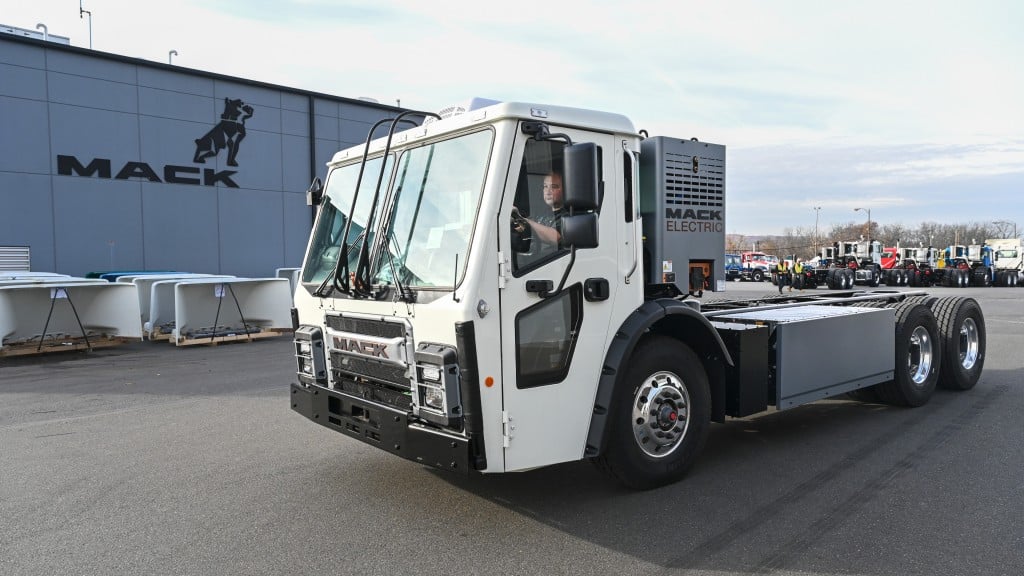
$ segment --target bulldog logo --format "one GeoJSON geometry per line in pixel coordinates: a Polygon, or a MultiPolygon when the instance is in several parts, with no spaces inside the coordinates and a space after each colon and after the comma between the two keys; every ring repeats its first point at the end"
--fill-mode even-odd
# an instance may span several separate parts
{"type": "Polygon", "coordinates": [[[246,135],[245,120],[253,116],[253,107],[244,103],[241,99],[233,99],[225,98],[225,106],[224,111],[221,115],[221,121],[211,129],[201,138],[195,140],[196,150],[193,162],[198,163],[205,163],[205,159],[217,155],[221,149],[227,148],[227,165],[232,166],[238,166],[236,159],[240,143],[246,135]]]}

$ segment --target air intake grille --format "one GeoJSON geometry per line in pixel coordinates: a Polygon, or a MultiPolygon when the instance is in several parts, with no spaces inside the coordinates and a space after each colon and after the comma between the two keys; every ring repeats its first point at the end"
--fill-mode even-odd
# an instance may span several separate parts
{"type": "Polygon", "coordinates": [[[326,317],[326,325],[331,329],[345,332],[383,338],[405,337],[405,328],[403,324],[358,318],[344,317],[336,315],[330,315],[326,317]]]}
{"type": "Polygon", "coordinates": [[[364,377],[388,383],[406,389],[411,387],[409,380],[405,375],[406,369],[402,366],[384,363],[369,359],[365,359],[354,355],[345,354],[337,351],[332,351],[330,356],[331,368],[337,371],[364,377]]]}
{"type": "Polygon", "coordinates": [[[720,208],[724,206],[724,161],[720,158],[666,152],[665,160],[664,186],[666,193],[666,204],[691,207],[712,208],[720,208]]]}

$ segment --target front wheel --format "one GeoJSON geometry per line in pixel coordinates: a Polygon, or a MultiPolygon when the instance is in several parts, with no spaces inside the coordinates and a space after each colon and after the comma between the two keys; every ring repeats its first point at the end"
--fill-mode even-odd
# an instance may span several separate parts
{"type": "Polygon", "coordinates": [[[708,378],[699,359],[691,349],[675,340],[661,335],[651,335],[639,342],[623,378],[616,385],[605,452],[597,458],[597,464],[619,481],[632,488],[646,490],[674,482],[681,478],[693,463],[706,441],[710,426],[711,405],[708,378]]]}
{"type": "Polygon", "coordinates": [[[755,269],[751,274],[752,281],[759,282],[764,281],[764,272],[759,269],[755,269]]]}

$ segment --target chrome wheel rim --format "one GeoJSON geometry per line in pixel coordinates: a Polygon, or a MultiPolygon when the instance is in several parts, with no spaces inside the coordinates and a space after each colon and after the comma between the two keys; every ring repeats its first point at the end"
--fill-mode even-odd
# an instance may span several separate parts
{"type": "Polygon", "coordinates": [[[973,318],[966,318],[960,329],[959,336],[959,357],[961,366],[966,370],[971,370],[978,360],[980,347],[980,339],[978,327],[973,318]]]}
{"type": "Polygon", "coordinates": [[[919,385],[923,384],[927,379],[932,370],[933,357],[933,341],[927,329],[922,326],[917,326],[910,335],[908,355],[907,361],[911,378],[914,384],[919,385]]]}
{"type": "Polygon", "coordinates": [[[662,371],[649,376],[638,389],[634,398],[632,413],[632,424],[634,439],[642,452],[653,458],[663,458],[673,453],[681,444],[689,428],[690,397],[680,378],[672,372],[662,371]]]}

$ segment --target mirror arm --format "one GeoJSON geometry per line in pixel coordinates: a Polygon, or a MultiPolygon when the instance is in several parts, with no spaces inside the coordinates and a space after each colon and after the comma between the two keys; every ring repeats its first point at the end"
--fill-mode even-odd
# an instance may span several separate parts
{"type": "Polygon", "coordinates": [[[576,253],[576,249],[575,245],[570,245],[570,259],[558,285],[552,292],[542,292],[538,295],[543,299],[549,298],[557,295],[562,291],[575,262],[576,253]]]}

